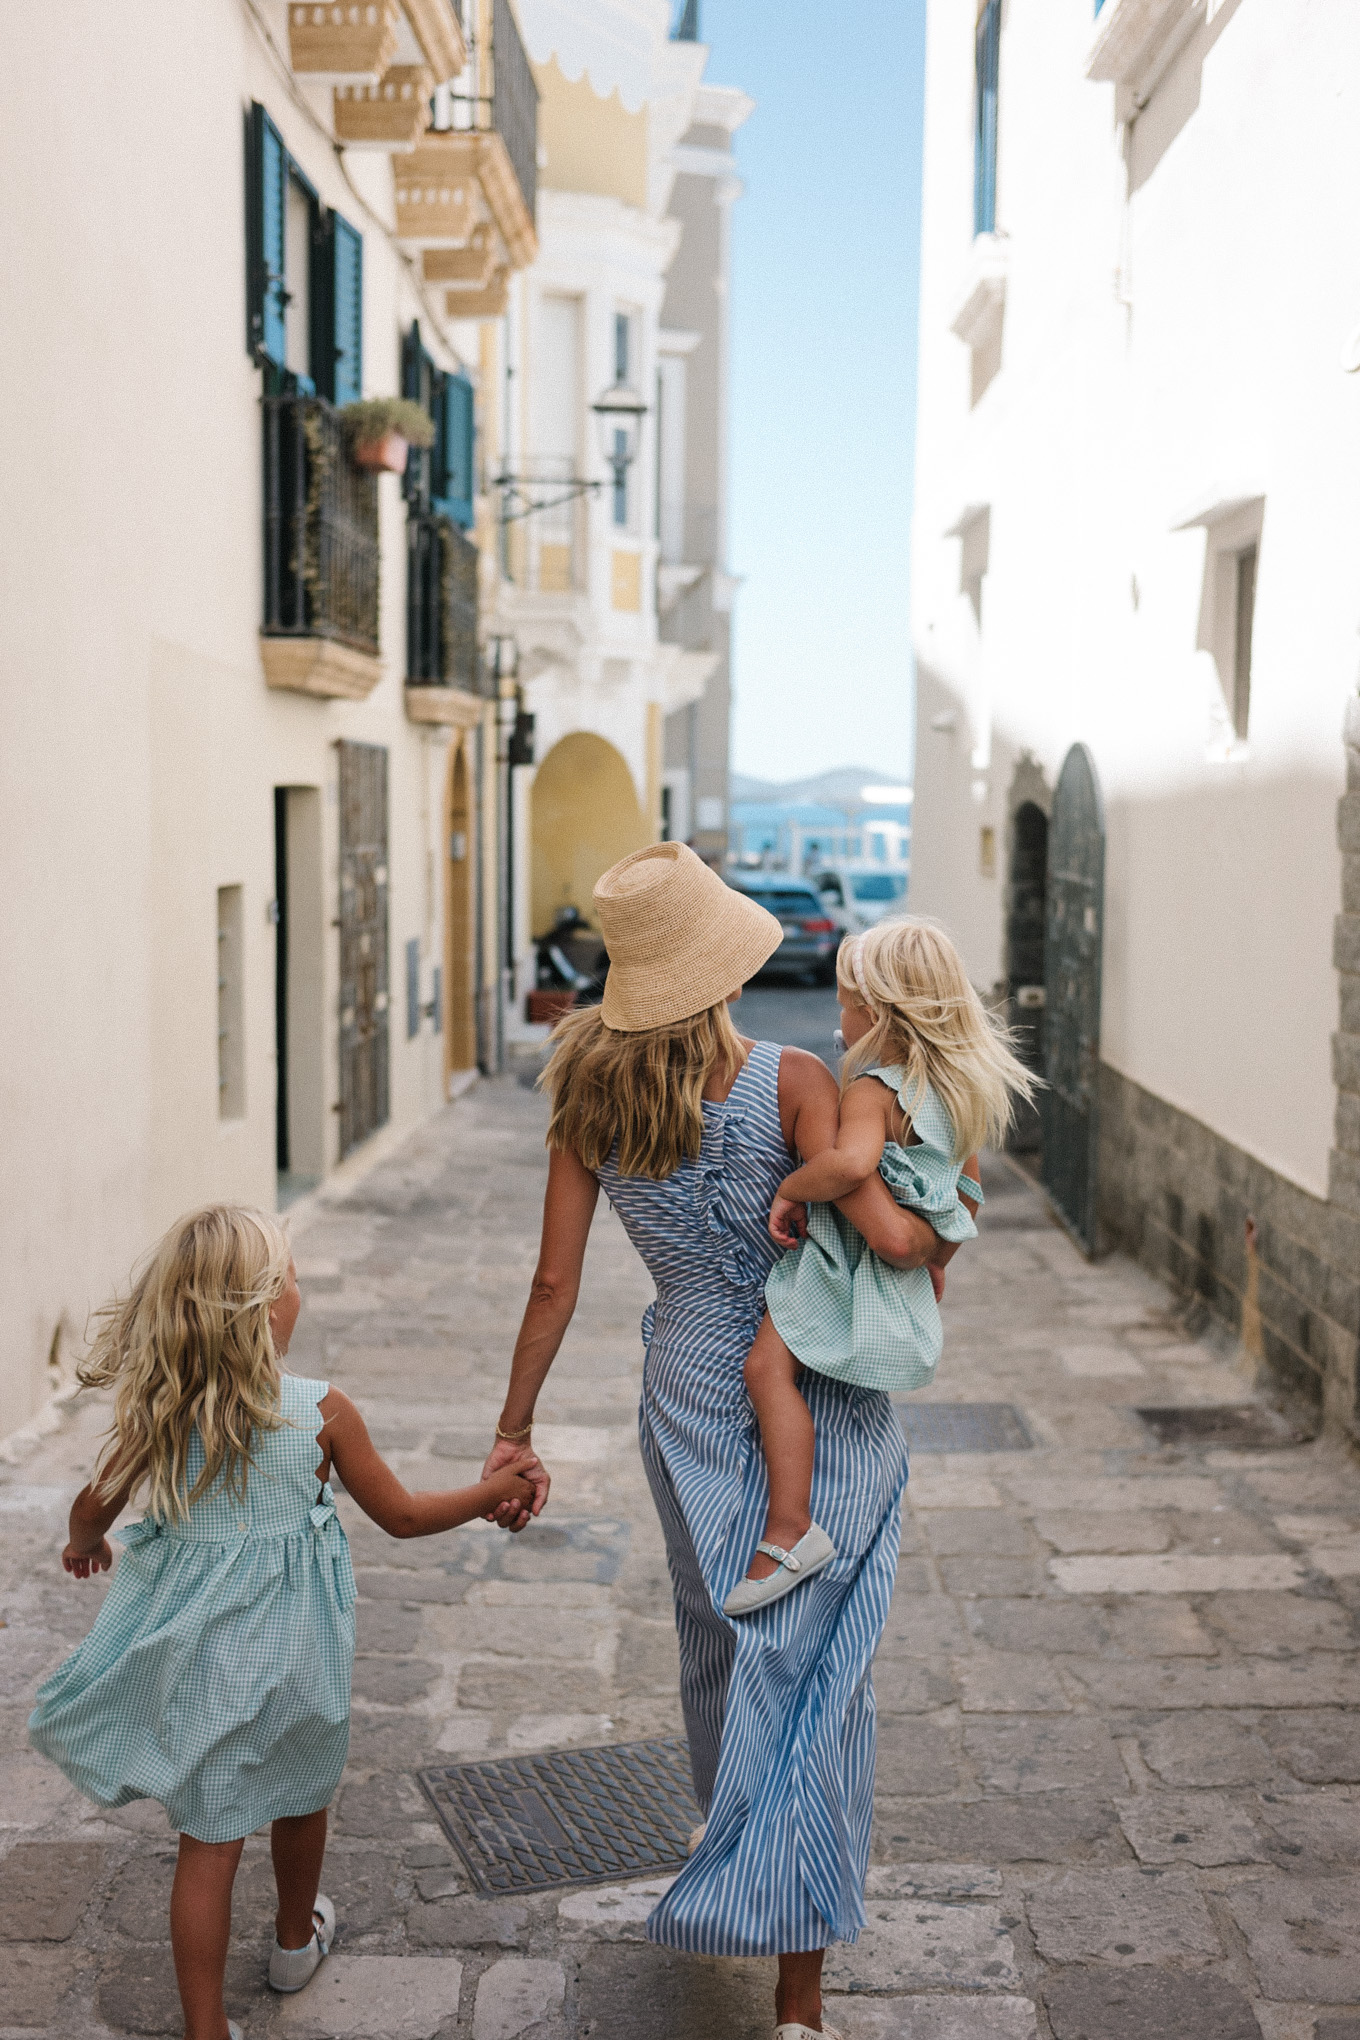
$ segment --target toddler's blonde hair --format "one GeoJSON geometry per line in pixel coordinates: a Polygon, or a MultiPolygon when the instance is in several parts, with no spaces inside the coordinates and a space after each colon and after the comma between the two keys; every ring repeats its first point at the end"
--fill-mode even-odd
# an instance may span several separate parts
{"type": "Polygon", "coordinates": [[[1040,1081],[1013,1055],[1008,1028],[983,1005],[950,938],[935,921],[915,916],[884,922],[842,943],[837,962],[838,985],[843,997],[873,1014],[873,1027],[847,1054],[841,1068],[841,1089],[875,1065],[905,1068],[907,1110],[918,1107],[928,1085],[934,1089],[954,1128],[956,1161],[1003,1139],[1012,1119],[1016,1097],[1031,1099],[1040,1081]]]}
{"type": "Polygon", "coordinates": [[[96,1314],[97,1333],[78,1375],[84,1385],[115,1390],[114,1421],[93,1482],[95,1496],[107,1500],[130,1484],[133,1491],[145,1484],[147,1513],[167,1522],[183,1521],[191,1505],[223,1476],[231,1493],[243,1498],[254,1433],[280,1427],[278,1365],[269,1323],[269,1309],[285,1289],[290,1261],[288,1237],[276,1219],[246,1206],[211,1205],[180,1218],[147,1257],[126,1296],[116,1297],[96,1314]],[[189,1486],[189,1449],[195,1430],[203,1448],[203,1469],[189,1486]]]}

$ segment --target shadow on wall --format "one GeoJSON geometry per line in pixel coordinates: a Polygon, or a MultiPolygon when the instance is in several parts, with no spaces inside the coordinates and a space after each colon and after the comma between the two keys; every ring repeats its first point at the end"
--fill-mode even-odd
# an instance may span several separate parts
{"type": "Polygon", "coordinates": [[[1130,194],[1137,191],[1152,175],[1168,149],[1200,105],[1204,61],[1240,5],[1242,0],[1222,0],[1208,25],[1201,18],[1187,42],[1155,86],[1145,106],[1132,108],[1125,144],[1130,194]]]}

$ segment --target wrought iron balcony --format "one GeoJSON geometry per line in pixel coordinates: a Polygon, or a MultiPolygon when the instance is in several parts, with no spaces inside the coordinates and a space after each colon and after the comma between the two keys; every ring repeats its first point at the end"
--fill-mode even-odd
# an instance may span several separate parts
{"type": "Polygon", "coordinates": [[[263,616],[261,632],[268,684],[328,695],[363,696],[379,679],[379,537],[377,476],[353,465],[335,409],[321,398],[286,395],[263,399],[263,616]],[[290,646],[307,643],[333,647],[335,655],[327,660],[290,654],[290,646]]]}
{"type": "Polygon", "coordinates": [[[413,151],[394,159],[397,236],[423,252],[426,281],[450,284],[447,305],[450,316],[496,317],[504,307],[506,280],[511,270],[526,267],[537,256],[536,208],[539,93],[508,0],[491,0],[489,38],[473,39],[467,68],[448,100],[448,125],[427,131],[413,151]]]}
{"type": "MultiPolygon", "coordinates": [[[[483,692],[478,646],[478,549],[450,519],[415,509],[408,518],[407,642],[407,685],[409,689],[454,688],[473,695],[483,692]]],[[[445,720],[434,712],[437,702],[424,702],[422,719],[445,720]]]]}

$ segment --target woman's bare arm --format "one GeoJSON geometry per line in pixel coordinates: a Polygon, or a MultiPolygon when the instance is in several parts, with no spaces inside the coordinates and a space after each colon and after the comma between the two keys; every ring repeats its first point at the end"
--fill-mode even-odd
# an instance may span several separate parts
{"type": "MultiPolygon", "coordinates": [[[[599,1193],[598,1181],[573,1152],[551,1152],[539,1255],[512,1360],[510,1381],[499,1423],[501,1431],[514,1433],[533,1423],[536,1400],[576,1308],[587,1240],[599,1193]]],[[[520,1529],[544,1507],[551,1481],[537,1460],[528,1475],[535,1487],[533,1505],[510,1519],[500,1516],[505,1528],[520,1529]]],[[[497,1438],[483,1468],[484,1478],[511,1462],[524,1448],[524,1440],[497,1438]]]]}
{"type": "Polygon", "coordinates": [[[359,1410],[341,1390],[331,1388],[319,1406],[324,1423],[317,1440],[323,1456],[318,1478],[325,1478],[332,1463],[349,1495],[379,1527],[395,1538],[410,1538],[441,1533],[510,1504],[518,1514],[535,1499],[529,1472],[534,1456],[519,1448],[518,1462],[506,1465],[470,1488],[410,1493],[375,1449],[359,1410]]]}

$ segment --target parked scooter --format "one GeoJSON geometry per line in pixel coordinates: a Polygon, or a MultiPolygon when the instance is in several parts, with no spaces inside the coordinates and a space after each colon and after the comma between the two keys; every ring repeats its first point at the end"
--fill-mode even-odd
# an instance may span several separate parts
{"type": "Polygon", "coordinates": [[[569,990],[575,993],[575,1005],[582,1006],[600,1003],[609,967],[608,955],[598,935],[575,906],[566,906],[557,910],[552,929],[536,943],[536,988],[541,991],[569,990]]]}

